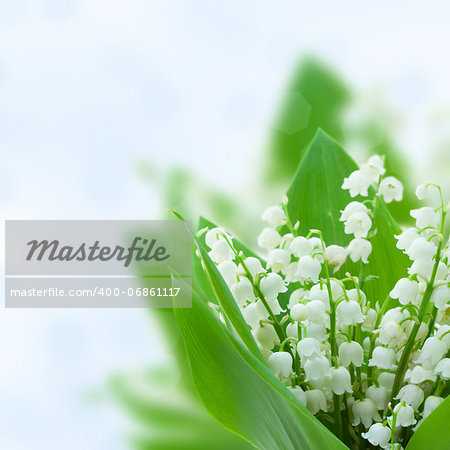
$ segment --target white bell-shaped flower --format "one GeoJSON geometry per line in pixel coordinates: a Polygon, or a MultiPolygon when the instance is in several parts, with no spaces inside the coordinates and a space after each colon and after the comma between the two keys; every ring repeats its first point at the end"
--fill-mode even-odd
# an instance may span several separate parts
{"type": "Polygon", "coordinates": [[[377,313],[374,309],[370,308],[367,312],[363,323],[362,324],[362,330],[367,332],[371,332],[374,330],[377,318],[377,313]]]}
{"type": "Polygon", "coordinates": [[[372,222],[369,216],[366,213],[358,212],[351,215],[345,223],[344,230],[346,234],[353,234],[357,238],[366,238],[370,229],[371,230],[372,222]]]}
{"type": "Polygon", "coordinates": [[[441,201],[439,189],[435,185],[431,184],[423,184],[416,187],[416,195],[419,200],[429,200],[433,206],[439,206],[441,201]]]}
{"type": "Polygon", "coordinates": [[[409,381],[410,383],[419,385],[420,384],[427,380],[432,381],[436,381],[436,375],[434,375],[432,369],[427,369],[422,366],[418,365],[411,369],[406,370],[405,379],[409,381]]]}
{"type": "Polygon", "coordinates": [[[310,412],[314,415],[318,413],[321,410],[326,412],[328,408],[327,405],[327,400],[324,394],[321,390],[317,389],[306,390],[305,393],[307,400],[307,407],[310,412]]]}
{"type": "Polygon", "coordinates": [[[265,324],[256,328],[253,332],[255,338],[260,345],[265,348],[270,350],[277,344],[279,343],[279,339],[275,330],[273,326],[269,324],[265,324]]]}
{"type": "Polygon", "coordinates": [[[369,429],[366,433],[362,433],[362,437],[370,442],[374,446],[378,446],[384,449],[390,448],[389,447],[392,433],[391,429],[387,426],[381,423],[374,423],[369,429]]]}
{"type": "Polygon", "coordinates": [[[340,395],[344,394],[345,392],[352,393],[352,389],[351,378],[349,371],[344,367],[340,367],[336,368],[331,368],[331,373],[330,386],[332,390],[335,394],[340,395]]]}
{"type": "Polygon", "coordinates": [[[306,239],[306,238],[302,236],[298,236],[293,239],[290,245],[291,250],[294,255],[295,256],[299,258],[306,255],[311,255],[313,252],[313,243],[311,239],[306,239]]]}
{"type": "Polygon", "coordinates": [[[258,245],[262,248],[266,249],[271,250],[275,248],[280,244],[281,240],[281,235],[277,231],[272,228],[266,227],[261,232],[258,237],[258,245]]]}
{"type": "Polygon", "coordinates": [[[295,304],[300,303],[303,298],[308,294],[308,291],[304,289],[300,288],[292,292],[289,298],[289,305],[288,303],[289,308],[292,308],[295,304]]]}
{"type": "Polygon", "coordinates": [[[364,197],[368,197],[368,189],[372,181],[364,174],[359,170],[355,170],[357,171],[352,172],[348,178],[345,178],[342,187],[345,190],[349,190],[350,194],[352,198],[360,195],[364,197]]]}
{"type": "Polygon", "coordinates": [[[356,201],[353,201],[348,204],[342,212],[341,210],[341,215],[339,220],[343,222],[347,221],[349,217],[353,214],[358,212],[368,214],[369,210],[364,204],[356,201]]]}
{"type": "Polygon", "coordinates": [[[331,245],[326,248],[325,253],[327,260],[330,265],[335,266],[335,272],[339,270],[346,261],[348,254],[347,249],[341,246],[337,245],[331,245]]]}
{"type": "Polygon", "coordinates": [[[400,389],[398,395],[394,398],[400,402],[404,402],[412,407],[416,412],[424,400],[424,391],[419,387],[413,384],[408,384],[400,389]]]}
{"type": "Polygon", "coordinates": [[[435,396],[429,396],[425,401],[423,413],[422,414],[423,418],[425,418],[429,416],[444,400],[443,398],[435,396]]]}
{"type": "Polygon", "coordinates": [[[274,249],[269,252],[267,259],[267,267],[271,269],[274,272],[281,272],[285,275],[287,268],[291,261],[291,256],[289,252],[285,250],[279,249],[274,249]]]}
{"type": "Polygon", "coordinates": [[[251,283],[247,278],[241,277],[239,281],[233,284],[230,289],[236,301],[240,306],[244,305],[248,301],[253,301],[256,299],[254,293],[253,287],[251,283]]]}
{"type": "Polygon", "coordinates": [[[382,317],[380,325],[383,326],[389,322],[393,321],[399,323],[410,316],[409,312],[405,309],[402,311],[401,307],[397,307],[395,308],[389,309],[382,317]]]}
{"type": "Polygon", "coordinates": [[[305,304],[299,303],[293,306],[290,311],[290,316],[293,320],[297,322],[301,322],[307,319],[308,318],[308,314],[307,309],[305,304]]]}
{"type": "Polygon", "coordinates": [[[383,410],[387,407],[389,399],[389,394],[388,390],[384,387],[380,385],[380,386],[371,385],[367,389],[366,393],[366,397],[373,401],[378,411],[379,410],[383,410]]]}
{"type": "Polygon", "coordinates": [[[305,304],[306,310],[307,318],[310,322],[317,323],[324,323],[328,317],[326,313],[325,305],[321,301],[317,300],[313,300],[305,304]]]}
{"type": "Polygon", "coordinates": [[[297,352],[300,357],[301,361],[303,361],[310,357],[317,356],[321,355],[320,342],[313,338],[309,337],[303,339],[298,342],[297,347],[297,352]]]}
{"type": "Polygon", "coordinates": [[[262,278],[260,282],[260,288],[263,294],[268,298],[276,298],[279,293],[286,292],[287,288],[284,283],[282,278],[277,274],[273,273],[269,273],[266,277],[262,278]]]}
{"type": "Polygon", "coordinates": [[[298,278],[302,282],[307,282],[311,281],[314,283],[318,283],[320,273],[322,269],[320,262],[308,255],[305,255],[300,258],[298,262],[297,273],[298,278]]]}
{"type": "Polygon", "coordinates": [[[431,260],[425,260],[419,259],[415,261],[414,262],[410,268],[408,268],[408,273],[410,276],[415,275],[419,275],[422,279],[429,280],[431,277],[434,265],[434,261],[430,259],[431,260]]]}
{"type": "Polygon", "coordinates": [[[394,200],[398,202],[402,200],[403,196],[403,185],[399,180],[394,177],[385,177],[381,182],[379,188],[379,195],[381,195],[386,203],[390,203],[394,200]]]}
{"type": "Polygon", "coordinates": [[[329,295],[327,286],[324,284],[315,284],[311,289],[309,293],[306,297],[307,298],[311,300],[318,300],[324,303],[326,310],[328,311],[330,310],[329,295]]]}
{"type": "Polygon", "coordinates": [[[286,223],[286,216],[284,210],[279,206],[270,206],[263,212],[262,216],[262,220],[266,222],[271,228],[276,228],[286,223]]]}
{"type": "Polygon", "coordinates": [[[437,247],[433,243],[422,237],[419,237],[414,241],[406,252],[412,261],[423,260],[427,261],[432,259],[436,253],[437,247]]]}
{"type": "Polygon", "coordinates": [[[435,288],[430,299],[431,302],[439,309],[444,309],[450,300],[450,288],[446,285],[442,285],[435,288]]]}
{"type": "Polygon", "coordinates": [[[278,298],[268,298],[267,301],[268,304],[270,309],[274,315],[277,315],[281,313],[282,312],[286,312],[280,306],[278,298]]]}
{"type": "Polygon", "coordinates": [[[291,243],[293,241],[294,237],[295,236],[291,233],[287,233],[283,235],[280,243],[280,247],[289,251],[291,243]]]}
{"type": "Polygon", "coordinates": [[[271,370],[277,377],[282,378],[288,378],[292,373],[292,366],[293,360],[291,354],[287,352],[276,352],[271,355],[268,360],[268,365],[271,370]]]}
{"type": "Polygon", "coordinates": [[[225,261],[221,263],[220,263],[217,267],[220,273],[224,279],[226,283],[230,286],[231,285],[237,281],[237,268],[236,264],[232,261],[225,261]]]}
{"type": "Polygon", "coordinates": [[[398,323],[394,321],[390,321],[383,325],[380,329],[379,337],[378,341],[383,345],[386,345],[391,348],[395,347],[400,341],[403,336],[403,329],[398,323]]]}
{"type": "Polygon", "coordinates": [[[289,283],[295,283],[299,281],[300,281],[298,274],[298,263],[299,262],[295,261],[290,263],[287,267],[285,277],[285,281],[289,283]]]}
{"type": "Polygon", "coordinates": [[[413,218],[416,219],[416,224],[417,228],[422,229],[428,227],[436,228],[439,226],[441,219],[440,213],[431,207],[423,207],[418,209],[412,210],[410,213],[413,218]]]}
{"type": "Polygon", "coordinates": [[[398,367],[394,364],[395,362],[395,354],[394,350],[382,347],[375,347],[373,352],[372,357],[369,361],[369,366],[374,366],[379,369],[394,370],[398,367]]]}
{"type": "Polygon", "coordinates": [[[294,387],[288,386],[288,389],[293,395],[302,405],[306,407],[307,405],[307,397],[305,391],[299,386],[294,387]]]}
{"type": "Polygon", "coordinates": [[[215,241],[212,245],[212,250],[208,253],[210,257],[215,263],[219,264],[226,261],[231,261],[234,259],[235,255],[233,251],[228,242],[222,239],[215,241]]]}
{"type": "MultiPolygon", "coordinates": [[[[244,261],[244,263],[246,267],[250,273],[253,278],[253,281],[257,279],[259,275],[265,273],[265,271],[259,259],[254,257],[247,257],[244,261]]],[[[238,275],[239,275],[243,276],[247,274],[245,270],[241,264],[239,264],[237,271],[238,275]]]]}
{"type": "Polygon", "coordinates": [[[357,400],[353,403],[352,408],[354,418],[352,422],[353,426],[358,426],[361,422],[365,428],[369,428],[373,421],[380,421],[381,419],[379,414],[373,401],[367,398],[363,400],[357,400]]]}
{"type": "Polygon", "coordinates": [[[205,242],[207,246],[211,249],[212,249],[214,244],[218,241],[221,240],[225,240],[225,236],[231,241],[231,236],[230,236],[222,229],[218,227],[217,227],[208,231],[205,236],[205,242]]]}
{"type": "Polygon", "coordinates": [[[369,158],[368,162],[361,165],[361,171],[364,176],[369,179],[372,184],[377,184],[379,180],[380,176],[384,175],[386,171],[384,167],[384,162],[382,158],[378,155],[374,155],[369,158]]]}
{"type": "Polygon", "coordinates": [[[298,324],[296,323],[289,323],[286,327],[286,335],[288,338],[292,338],[296,340],[298,340],[299,336],[298,324]]]}
{"type": "Polygon", "coordinates": [[[385,388],[390,392],[392,391],[393,384],[395,379],[395,374],[387,372],[382,372],[378,377],[378,383],[385,388]]]}
{"type": "Polygon", "coordinates": [[[434,370],[434,374],[439,375],[441,379],[448,380],[450,379],[450,360],[449,358],[445,358],[440,361],[437,364],[434,370]]]}
{"type": "Polygon", "coordinates": [[[400,249],[405,251],[409,251],[408,250],[412,244],[419,236],[418,231],[414,228],[409,228],[403,232],[399,235],[395,235],[395,237],[398,241],[396,246],[400,249]]]}
{"type": "Polygon", "coordinates": [[[401,278],[396,284],[394,288],[390,293],[390,297],[394,299],[398,299],[402,305],[406,305],[412,303],[414,303],[419,293],[419,284],[415,281],[411,280],[407,278],[401,278]]]}
{"type": "Polygon", "coordinates": [[[347,248],[350,258],[354,263],[361,260],[364,264],[368,264],[368,258],[372,252],[372,244],[368,240],[361,238],[354,238],[349,244],[347,248]]]}
{"type": "Polygon", "coordinates": [[[255,303],[257,311],[258,311],[260,321],[261,320],[266,320],[269,318],[269,314],[265,305],[259,298],[255,303]]]}
{"type": "Polygon", "coordinates": [[[260,325],[259,324],[261,319],[258,311],[257,306],[255,303],[250,303],[242,310],[242,314],[247,324],[253,329],[260,325]]]}
{"type": "Polygon", "coordinates": [[[306,333],[306,335],[315,339],[321,342],[325,340],[327,333],[326,327],[325,323],[314,323],[307,320],[303,323],[306,333]]]}
{"type": "Polygon", "coordinates": [[[336,317],[338,322],[340,326],[345,326],[354,325],[358,323],[362,323],[364,321],[364,317],[361,311],[360,305],[355,301],[341,301],[336,308],[336,317]]]}
{"type": "Polygon", "coordinates": [[[356,367],[361,367],[363,362],[363,349],[359,343],[354,341],[349,342],[343,342],[339,347],[339,361],[343,366],[348,367],[351,363],[356,367]]]}
{"type": "Polygon", "coordinates": [[[321,356],[312,356],[306,359],[304,362],[302,361],[306,376],[306,381],[314,380],[318,380],[322,378],[330,376],[330,362],[325,356],[319,355],[321,356]]]}
{"type": "Polygon", "coordinates": [[[439,361],[444,357],[448,350],[446,343],[436,337],[432,336],[427,339],[424,344],[418,358],[415,362],[422,365],[425,369],[430,369],[434,368],[439,361]]]}
{"type": "Polygon", "coordinates": [[[397,415],[396,420],[396,427],[408,427],[415,424],[417,422],[414,416],[414,409],[409,405],[404,402],[397,404],[394,408],[394,412],[397,415]]]}

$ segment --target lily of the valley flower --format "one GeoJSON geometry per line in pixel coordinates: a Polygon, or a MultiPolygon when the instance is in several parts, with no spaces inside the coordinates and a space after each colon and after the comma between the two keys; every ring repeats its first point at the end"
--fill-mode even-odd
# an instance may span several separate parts
{"type": "Polygon", "coordinates": [[[391,439],[391,435],[392,433],[391,429],[387,426],[383,424],[379,423],[374,423],[369,429],[367,433],[362,433],[362,437],[370,442],[372,445],[382,447],[380,448],[385,449],[389,447],[389,443],[391,439]]]}
{"type": "Polygon", "coordinates": [[[342,343],[339,347],[339,361],[343,366],[348,367],[351,363],[356,367],[361,367],[363,362],[363,349],[359,343],[353,341],[351,342],[346,342],[342,343]]]}
{"type": "Polygon", "coordinates": [[[290,376],[292,372],[292,364],[293,362],[291,354],[287,352],[278,352],[274,353],[269,357],[268,362],[269,367],[276,376],[282,378],[286,378],[290,376]]]}
{"type": "Polygon", "coordinates": [[[394,364],[395,360],[395,352],[391,349],[386,348],[382,347],[375,347],[373,352],[372,357],[369,361],[369,366],[374,366],[379,369],[396,370],[396,365],[394,364]]]}
{"type": "Polygon", "coordinates": [[[262,220],[269,224],[270,227],[276,228],[286,223],[286,216],[284,210],[279,206],[272,206],[267,208],[262,215],[262,220]]]}
{"type": "Polygon", "coordinates": [[[367,398],[363,400],[356,400],[353,405],[352,408],[354,418],[353,419],[353,426],[358,426],[361,422],[365,428],[369,428],[374,421],[380,421],[381,419],[379,414],[373,401],[367,398]]]}
{"type": "Polygon", "coordinates": [[[361,238],[355,238],[348,244],[347,250],[349,253],[350,259],[354,262],[361,260],[364,264],[368,264],[368,258],[372,252],[372,246],[371,242],[365,239],[361,238]]]}
{"type": "Polygon", "coordinates": [[[403,196],[403,185],[399,180],[394,177],[386,177],[381,181],[379,189],[379,193],[383,198],[386,203],[390,203],[394,200],[398,202],[402,200],[403,196]]]}
{"type": "Polygon", "coordinates": [[[416,299],[419,292],[419,284],[415,281],[411,280],[407,278],[401,278],[396,284],[394,288],[390,293],[391,298],[400,300],[399,301],[402,305],[406,305],[412,303],[414,303],[416,299]]]}
{"type": "Polygon", "coordinates": [[[424,207],[411,211],[411,216],[416,220],[416,224],[417,228],[422,229],[427,227],[431,227],[435,228],[439,225],[441,217],[439,212],[435,211],[435,209],[431,207],[424,207]]]}
{"type": "Polygon", "coordinates": [[[366,238],[371,227],[372,226],[372,222],[369,216],[365,213],[360,212],[356,212],[351,215],[345,222],[344,230],[346,234],[353,234],[357,238],[366,238]]]}
{"type": "Polygon", "coordinates": [[[331,376],[330,385],[332,390],[335,394],[340,395],[344,394],[345,392],[352,393],[352,388],[351,377],[349,371],[344,367],[337,368],[331,368],[331,376]]]}
{"type": "Polygon", "coordinates": [[[355,301],[343,301],[339,303],[336,309],[336,317],[338,321],[341,326],[345,326],[354,325],[358,323],[362,323],[364,321],[364,317],[361,311],[360,305],[355,301]]]}
{"type": "Polygon", "coordinates": [[[416,411],[418,410],[419,406],[423,403],[424,399],[424,391],[419,387],[413,384],[408,384],[401,389],[395,399],[400,400],[400,402],[404,402],[412,407],[416,411]]]}
{"type": "Polygon", "coordinates": [[[368,189],[371,183],[371,181],[364,173],[358,170],[351,173],[349,177],[344,179],[344,182],[341,189],[349,190],[351,197],[355,197],[359,195],[366,197],[368,196],[368,189]]]}
{"type": "Polygon", "coordinates": [[[269,227],[265,227],[262,231],[258,237],[258,245],[262,248],[269,250],[276,248],[280,244],[281,240],[281,235],[277,231],[269,227]]]}

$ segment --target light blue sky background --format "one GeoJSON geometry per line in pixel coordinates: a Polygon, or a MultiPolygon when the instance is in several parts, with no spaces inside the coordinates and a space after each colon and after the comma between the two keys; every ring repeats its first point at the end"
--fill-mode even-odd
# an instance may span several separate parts
{"type": "MultiPolygon", "coordinates": [[[[431,177],[430,154],[449,135],[450,63],[447,2],[273,1],[200,1],[0,0],[0,208],[3,218],[115,218],[156,218],[162,206],[157,195],[136,173],[137,161],[146,160],[163,169],[176,163],[187,166],[222,189],[242,189],[263,146],[281,92],[299,56],[308,50],[336,67],[360,96],[363,109],[375,104],[395,111],[397,139],[417,163],[416,177],[425,181],[431,177]]],[[[125,427],[112,410],[84,406],[82,395],[117,369],[140,367],[166,358],[152,320],[141,311],[16,311],[0,310],[0,447],[10,450],[35,449],[122,449],[119,439],[125,427]]]]}

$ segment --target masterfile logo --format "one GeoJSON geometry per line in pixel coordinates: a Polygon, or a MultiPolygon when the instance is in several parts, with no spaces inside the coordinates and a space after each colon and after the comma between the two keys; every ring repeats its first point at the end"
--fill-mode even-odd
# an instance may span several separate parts
{"type": "Polygon", "coordinates": [[[8,221],[5,226],[6,234],[6,270],[5,295],[7,307],[174,307],[190,307],[191,301],[192,254],[192,240],[189,222],[173,221],[8,221]]]}

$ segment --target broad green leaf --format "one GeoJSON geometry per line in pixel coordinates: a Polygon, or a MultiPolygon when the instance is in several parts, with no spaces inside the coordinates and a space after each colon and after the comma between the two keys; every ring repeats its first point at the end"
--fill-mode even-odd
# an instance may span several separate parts
{"type": "MultiPolygon", "coordinates": [[[[186,342],[194,379],[199,394],[210,413],[227,428],[246,439],[258,448],[267,449],[292,449],[315,450],[323,448],[336,449],[348,448],[343,444],[299,403],[291,395],[287,389],[270,371],[265,364],[250,353],[213,314],[211,310],[193,293],[193,305],[191,309],[176,309],[175,314],[186,342]]],[[[183,283],[183,280],[176,279],[175,283],[183,283]]]]}
{"type": "MultiPolygon", "coordinates": [[[[345,246],[350,242],[351,236],[344,234],[344,224],[339,221],[341,211],[352,200],[348,192],[341,188],[344,178],[357,169],[357,165],[339,145],[323,131],[319,131],[316,135],[304,157],[295,175],[292,183],[287,193],[288,199],[288,213],[292,223],[299,221],[301,234],[307,234],[312,228],[321,230],[327,245],[335,244],[345,246]]],[[[375,275],[380,279],[368,281],[363,287],[370,300],[383,302],[397,280],[405,275],[408,263],[408,258],[396,248],[396,241],[393,235],[401,232],[386,207],[381,201],[381,205],[376,224],[378,232],[372,241],[373,249],[364,276],[375,275]]],[[[343,274],[348,271],[355,275],[360,275],[360,266],[348,262],[339,272],[343,274]]],[[[360,196],[353,200],[364,200],[360,196]]]]}
{"type": "Polygon", "coordinates": [[[417,450],[434,449],[438,450],[450,449],[450,428],[448,423],[450,416],[450,397],[447,397],[443,403],[428,416],[413,435],[405,450],[417,450]]]}

